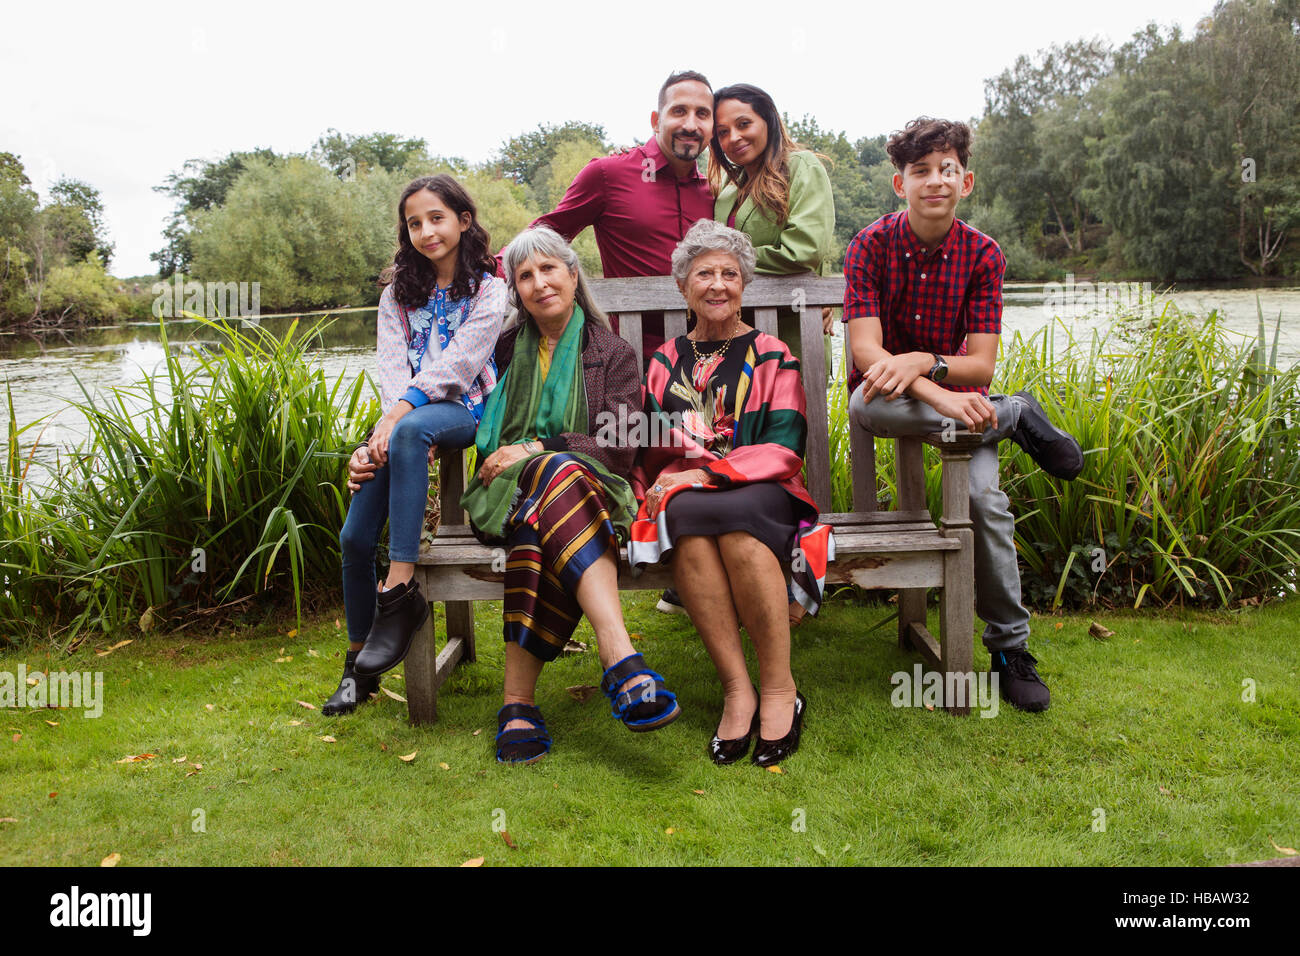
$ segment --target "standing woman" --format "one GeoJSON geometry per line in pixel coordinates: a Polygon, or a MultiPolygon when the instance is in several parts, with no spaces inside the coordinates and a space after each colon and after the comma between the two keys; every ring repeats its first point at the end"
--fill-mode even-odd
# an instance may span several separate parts
{"type": "MultiPolygon", "coordinates": [[[[753,243],[757,274],[786,275],[809,272],[823,274],[830,258],[835,221],[834,205],[829,177],[817,154],[793,142],[770,96],[756,86],[740,83],[717,90],[714,100],[715,121],[709,156],[709,177],[716,194],[714,219],[747,234],[753,243]]],[[[782,310],[781,337],[799,354],[799,337],[792,310],[782,310]]],[[[830,331],[829,313],[823,313],[823,332],[830,331]]]]}
{"type": "Polygon", "coordinates": [[[505,283],[496,277],[487,231],[477,222],[474,201],[455,179],[445,174],[416,179],[406,187],[399,202],[398,252],[381,279],[385,284],[378,311],[378,374],[383,415],[350,459],[348,486],[353,495],[341,535],[343,589],[349,644],[340,685],[321,710],[325,715],[346,714],[378,690],[379,675],[397,665],[407,654],[413,636],[428,616],[428,603],[413,576],[427,504],[429,467],[439,446],[460,449],[472,444],[487,396],[497,382],[492,356],[506,310],[505,283]],[[389,566],[386,582],[377,590],[375,559],[378,540],[386,519],[390,525],[389,566]]]}

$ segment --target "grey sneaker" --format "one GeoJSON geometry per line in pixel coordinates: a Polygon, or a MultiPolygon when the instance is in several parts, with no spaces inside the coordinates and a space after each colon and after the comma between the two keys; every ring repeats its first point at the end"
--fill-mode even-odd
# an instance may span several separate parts
{"type": "Polygon", "coordinates": [[[1070,435],[1054,426],[1037,400],[1027,391],[1019,391],[1013,397],[1021,402],[1022,408],[1016,429],[1009,437],[1031,456],[1044,471],[1053,476],[1065,480],[1072,480],[1081,473],[1083,465],[1083,456],[1079,443],[1070,435]]]}

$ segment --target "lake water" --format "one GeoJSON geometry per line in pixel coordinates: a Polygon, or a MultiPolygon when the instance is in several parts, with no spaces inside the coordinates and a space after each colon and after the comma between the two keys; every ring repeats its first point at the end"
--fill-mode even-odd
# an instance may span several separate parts
{"type": "MultiPolygon", "coordinates": [[[[0,335],[0,383],[7,381],[12,391],[15,415],[20,427],[46,417],[47,429],[34,456],[37,474],[55,463],[58,449],[73,447],[85,437],[85,425],[77,411],[68,407],[68,402],[83,400],[82,387],[93,397],[112,387],[131,383],[161,371],[164,347],[156,323],[142,323],[93,330],[67,338],[53,337],[40,341],[16,335],[0,335]]],[[[1288,366],[1300,361],[1300,287],[1262,290],[1232,289],[1181,289],[1157,298],[1157,310],[1169,299],[1181,309],[1205,316],[1212,308],[1221,313],[1226,327],[1252,337],[1258,328],[1257,294],[1270,336],[1280,313],[1279,365],[1288,366]]],[[[369,310],[340,314],[312,354],[331,381],[342,375],[350,382],[365,371],[373,377],[376,312],[369,310]]],[[[1051,322],[1044,285],[1009,283],[1004,288],[1003,338],[1006,343],[1016,331],[1028,336],[1051,322]]],[[[212,333],[192,321],[178,320],[167,322],[169,346],[180,351],[216,342],[212,333]]],[[[1086,309],[1086,300],[1077,308],[1066,308],[1065,326],[1078,337],[1088,337],[1093,329],[1104,329],[1109,321],[1105,313],[1075,314],[1086,309]]],[[[282,336],[288,328],[291,318],[262,318],[260,326],[282,336]]],[[[0,401],[0,446],[7,435],[8,411],[0,401]]],[[[20,442],[28,450],[37,433],[32,429],[20,442]]]]}

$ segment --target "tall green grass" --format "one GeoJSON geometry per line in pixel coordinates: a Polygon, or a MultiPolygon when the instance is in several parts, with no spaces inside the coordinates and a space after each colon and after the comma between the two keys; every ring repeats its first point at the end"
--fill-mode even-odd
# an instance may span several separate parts
{"type": "Polygon", "coordinates": [[[159,622],[182,613],[246,600],[271,588],[291,592],[298,610],[306,582],[337,583],[339,571],[338,532],[346,513],[346,494],[341,483],[347,451],[378,413],[364,375],[345,388],[343,377],[331,383],[309,359],[308,349],[327,322],[300,334],[296,321],[280,339],[260,327],[204,321],[203,329],[217,338],[213,347],[188,350],[189,361],[171,347],[163,325],[166,374],[113,388],[71,404],[86,418],[89,437],[77,450],[61,456],[47,486],[35,487],[26,480],[40,432],[24,451],[22,442],[36,425],[18,426],[9,395],[9,434],[0,482],[0,562],[7,580],[0,602],[0,632],[12,638],[33,632],[58,633],[69,644],[90,630],[109,631],[145,617],[159,622]]]}
{"type": "MultiPolygon", "coordinates": [[[[1261,312],[1258,335],[1251,341],[1225,329],[1215,311],[1203,317],[1182,313],[1169,302],[1158,316],[1135,312],[1117,316],[1109,330],[1080,341],[1060,322],[1026,338],[1017,333],[1003,348],[992,390],[1008,394],[1025,388],[1034,393],[1057,425],[1077,437],[1086,453],[1083,474],[1072,483],[1052,479],[1009,440],[1000,446],[1000,483],[1012,500],[1025,600],[1038,608],[1159,605],[1228,606],[1265,599],[1295,590],[1300,564],[1300,366],[1277,369],[1277,327],[1270,350],[1261,312]]],[[[830,391],[833,507],[846,510],[851,499],[846,394],[841,382],[830,391]]],[[[876,441],[880,496],[894,497],[893,442],[876,441]]],[[[938,453],[926,448],[928,502],[936,517],[941,509],[938,453]]]]}

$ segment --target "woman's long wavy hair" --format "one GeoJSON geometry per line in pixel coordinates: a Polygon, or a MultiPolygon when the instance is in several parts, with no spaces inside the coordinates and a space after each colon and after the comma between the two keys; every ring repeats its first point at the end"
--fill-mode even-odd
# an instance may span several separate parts
{"type": "Polygon", "coordinates": [[[483,273],[494,275],[497,267],[495,258],[489,254],[490,243],[489,234],[478,221],[476,206],[467,191],[450,175],[440,174],[417,178],[405,188],[398,203],[397,248],[393,264],[380,275],[380,286],[393,284],[395,300],[408,308],[420,308],[426,305],[436,283],[436,273],[430,260],[412,245],[406,223],[406,201],[423,188],[435,194],[458,219],[465,213],[470,214],[470,225],[460,236],[455,271],[449,294],[454,300],[476,294],[483,273]]]}
{"type": "Polygon", "coordinates": [[[805,148],[792,139],[769,94],[752,84],[739,83],[722,88],[715,93],[714,104],[715,125],[709,152],[709,179],[715,194],[719,193],[727,181],[739,186],[738,206],[748,197],[757,207],[766,211],[779,223],[785,224],[789,210],[789,178],[788,157],[791,152],[805,148]],[[749,106],[767,126],[767,142],[759,171],[752,178],[744,167],[730,162],[721,148],[716,121],[718,108],[725,100],[737,100],[749,106]]]}

